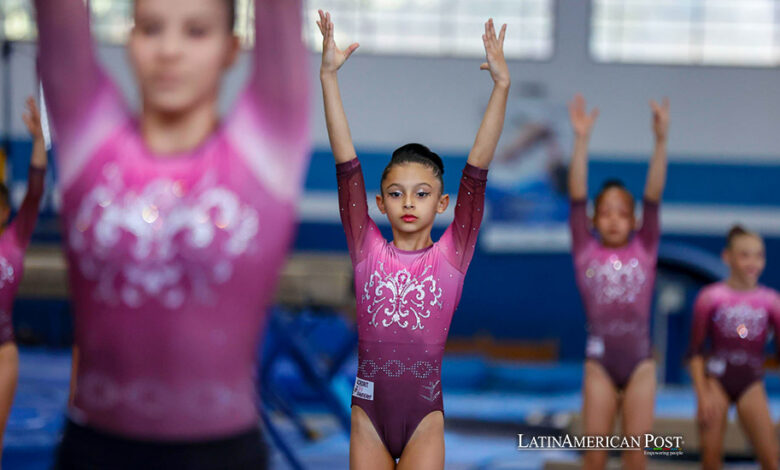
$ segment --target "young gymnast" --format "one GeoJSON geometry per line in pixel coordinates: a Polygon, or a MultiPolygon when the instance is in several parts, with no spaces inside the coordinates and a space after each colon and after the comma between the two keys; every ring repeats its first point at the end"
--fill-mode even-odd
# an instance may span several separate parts
{"type": "Polygon", "coordinates": [[[24,256],[37,220],[40,201],[43,195],[47,156],[38,108],[33,98],[28,98],[26,105],[28,110],[22,117],[33,139],[33,145],[28,173],[28,182],[27,191],[17,214],[8,224],[11,208],[8,188],[0,182],[0,223],[2,230],[0,237],[0,452],[1,454],[4,433],[13,400],[17,382],[19,360],[17,347],[14,341],[12,318],[13,303],[22,277],[24,256]]]}
{"type": "MultiPolygon", "coordinates": [[[[570,116],[575,135],[574,149],[569,171],[569,189],[571,201],[570,224],[572,239],[572,252],[576,278],[586,311],[588,332],[583,388],[583,432],[587,435],[607,435],[612,433],[615,417],[620,409],[623,435],[638,435],[651,431],[656,383],[654,363],[651,356],[649,321],[660,233],[658,217],[659,206],[666,178],[667,157],[666,146],[670,103],[666,100],[661,104],[651,101],[655,147],[649,166],[643,200],[642,227],[635,232],[634,199],[629,191],[617,180],[606,181],[595,198],[592,224],[596,234],[592,233],[586,209],[587,199],[587,152],[590,135],[599,110],[587,112],[585,100],[578,94],[570,105],[570,116]]],[[[587,451],[584,457],[584,469],[600,469],[606,467],[606,451],[587,451]]],[[[644,469],[645,459],[641,451],[623,453],[625,468],[644,469]]]]}
{"type": "Polygon", "coordinates": [[[319,27],[323,35],[323,52],[320,72],[328,131],[337,171],[340,211],[355,272],[355,286],[358,298],[359,364],[352,402],[352,426],[350,444],[350,469],[432,469],[444,467],[444,438],[440,373],[444,347],[451,319],[459,300],[465,274],[474,252],[483,211],[487,169],[492,159],[503,125],[510,79],[503,52],[506,25],[497,36],[492,19],[486,23],[483,39],[488,60],[479,67],[490,72],[494,86],[482,123],[464,169],[457,198],[453,222],[437,242],[431,240],[431,229],[435,217],[446,210],[450,199],[443,191],[442,160],[428,148],[419,144],[406,144],[395,151],[381,178],[381,193],[375,197],[378,209],[389,218],[394,240],[386,241],[369,215],[362,171],[352,141],[337,82],[337,71],[359,45],[353,44],[343,51],[337,48],[334,39],[334,27],[329,14],[320,11],[319,27]]]}
{"type": "Polygon", "coordinates": [[[698,401],[697,418],[702,448],[702,468],[716,469],[721,467],[729,404],[735,404],[740,423],[752,445],[762,469],[777,469],[780,452],[769,410],[763,380],[764,348],[770,329],[774,331],[776,342],[780,329],[780,295],[773,289],[760,285],[758,281],[766,262],[763,242],[760,236],[735,225],[730,231],[721,257],[731,270],[728,279],[703,287],[695,302],[689,354],[690,368],[698,401]],[[705,346],[709,338],[710,348],[705,346]]]}
{"type": "Polygon", "coordinates": [[[301,38],[301,0],[255,0],[255,42],[248,82],[224,120],[219,117],[217,103],[221,79],[240,53],[239,40],[233,33],[234,0],[134,0],[134,24],[127,47],[140,90],[140,114],[133,113],[99,64],[90,36],[88,12],[82,0],[36,0],[40,71],[58,142],[57,161],[63,196],[62,218],[74,312],[77,357],[76,388],[58,457],[58,468],[256,469],[266,466],[259,430],[255,381],[257,346],[294,228],[295,210],[309,156],[307,53],[301,38]]]}

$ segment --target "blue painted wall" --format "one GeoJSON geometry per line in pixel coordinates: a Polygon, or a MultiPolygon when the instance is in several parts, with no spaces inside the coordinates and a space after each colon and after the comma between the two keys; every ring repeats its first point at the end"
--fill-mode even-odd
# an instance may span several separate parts
{"type": "MultiPolygon", "coordinates": [[[[467,337],[477,334],[487,334],[499,339],[544,340],[558,340],[561,360],[582,358],[584,347],[584,315],[574,280],[570,256],[565,253],[538,253],[494,254],[478,249],[466,279],[461,303],[453,321],[450,337],[467,337]]],[[[780,206],[780,192],[776,188],[780,175],[780,165],[762,165],[671,163],[669,171],[669,179],[664,201],[669,202],[711,205],[732,204],[760,207],[780,206]]],[[[594,156],[590,169],[590,187],[593,192],[603,180],[609,177],[620,177],[636,195],[641,194],[647,163],[640,161],[613,162],[599,159],[607,156],[594,156]]],[[[300,225],[295,244],[297,250],[346,251],[346,243],[339,223],[304,223],[300,225]]],[[[329,152],[315,150],[306,182],[307,191],[335,191],[335,179],[332,158],[329,152]]],[[[360,152],[370,196],[377,189],[381,172],[389,158],[389,152],[360,152]]],[[[766,239],[768,261],[763,283],[780,288],[780,238],[766,239]]],[[[715,254],[720,253],[724,237],[664,235],[663,240],[687,243],[715,254]]],[[[26,163],[31,143],[15,140],[12,144],[13,180],[23,180],[26,176],[26,163]]],[[[445,156],[445,187],[449,192],[455,191],[465,155],[445,156]]],[[[676,330],[672,339],[688,338],[684,322],[676,330]]],[[[38,227],[57,227],[50,219],[54,217],[50,210],[38,227]]],[[[53,238],[51,233],[42,228],[35,234],[38,240],[53,238]]],[[[434,238],[439,237],[443,229],[434,229],[434,238]]],[[[390,236],[389,227],[383,227],[386,237],[390,236]]]]}

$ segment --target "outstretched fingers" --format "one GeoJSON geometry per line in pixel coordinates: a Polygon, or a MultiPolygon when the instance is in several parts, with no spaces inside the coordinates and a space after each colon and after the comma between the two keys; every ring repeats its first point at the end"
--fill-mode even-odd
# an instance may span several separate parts
{"type": "Polygon", "coordinates": [[[587,104],[582,94],[577,93],[569,104],[569,112],[570,118],[576,130],[587,133],[595,122],[599,115],[599,108],[593,108],[588,114],[587,104]]]}
{"type": "Polygon", "coordinates": [[[33,120],[40,121],[40,115],[36,101],[33,97],[28,97],[26,101],[27,108],[30,115],[33,120]]]}
{"type": "Polygon", "coordinates": [[[496,32],[494,20],[491,17],[485,24],[485,32],[483,36],[483,41],[486,48],[494,47],[502,49],[506,35],[507,25],[503,24],[498,34],[496,32]]]}
{"type": "Polygon", "coordinates": [[[319,20],[315,22],[318,26],[323,37],[324,42],[328,42],[333,39],[334,26],[331,20],[330,13],[322,10],[318,10],[319,20]]]}
{"type": "Polygon", "coordinates": [[[324,39],[327,39],[327,36],[329,28],[329,18],[323,10],[318,10],[319,20],[316,22],[324,39]]]}
{"type": "Polygon", "coordinates": [[[34,98],[28,97],[26,101],[27,110],[22,114],[22,118],[28,130],[32,135],[37,137],[42,133],[41,128],[41,120],[38,108],[34,98]]]}
{"type": "Polygon", "coordinates": [[[650,104],[653,115],[656,119],[665,119],[669,114],[670,104],[668,98],[664,98],[660,103],[654,100],[650,100],[650,104]]]}

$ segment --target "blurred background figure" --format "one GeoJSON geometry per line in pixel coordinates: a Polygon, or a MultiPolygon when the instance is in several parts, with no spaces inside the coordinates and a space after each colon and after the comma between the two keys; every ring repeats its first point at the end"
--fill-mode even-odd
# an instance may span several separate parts
{"type": "Polygon", "coordinates": [[[282,0],[258,0],[255,28],[257,43],[247,84],[223,120],[217,112],[221,79],[237,58],[240,39],[234,35],[235,3],[231,0],[135,0],[127,52],[140,89],[141,111],[133,114],[96,57],[89,25],[89,9],[79,0],[35,1],[39,68],[57,139],[58,182],[64,199],[61,214],[74,321],[74,391],[54,468],[64,469],[121,468],[255,469],[267,467],[267,451],[258,427],[256,350],[294,228],[295,207],[309,155],[307,66],[301,35],[301,2],[282,0]]]}
{"type": "Polygon", "coordinates": [[[23,115],[23,120],[33,140],[33,146],[29,161],[27,190],[19,211],[9,223],[9,218],[11,211],[8,188],[0,183],[0,222],[2,222],[2,232],[0,236],[0,311],[0,446],[2,446],[4,432],[11,408],[18,379],[19,353],[15,342],[12,322],[14,301],[23,273],[23,260],[38,217],[39,204],[43,195],[44,176],[47,164],[46,144],[41,123],[41,117],[35,100],[31,97],[26,100],[27,111],[23,115]]]}
{"type": "MultiPolygon", "coordinates": [[[[603,111],[589,145],[587,197],[591,201],[607,179],[618,178],[637,198],[643,191],[652,141],[646,121],[648,98],[668,96],[672,103],[668,179],[659,216],[661,234],[647,336],[655,366],[654,433],[685,436],[683,455],[673,457],[682,468],[701,468],[697,394],[686,364],[696,297],[703,287],[728,278],[729,270],[721,258],[725,233],[737,222],[763,237],[767,264],[758,282],[771,289],[780,287],[780,191],[780,147],[777,66],[779,7],[775,0],[659,2],[628,0],[467,2],[460,0],[304,0],[298,18],[310,71],[280,83],[318,96],[322,36],[316,25],[319,8],[339,19],[336,44],[360,43],[360,53],[350,58],[349,71],[339,78],[356,150],[365,175],[380,175],[398,142],[423,142],[438,153],[445,168],[463,168],[483,114],[490,84],[472,70],[485,51],[471,39],[482,34],[485,17],[509,26],[504,51],[513,82],[505,128],[489,178],[485,214],[440,369],[445,416],[445,468],[550,469],[579,467],[582,456],[578,452],[517,450],[516,436],[582,433],[583,364],[587,343],[586,317],[573,270],[567,194],[560,188],[574,142],[565,105],[579,91],[603,111]]],[[[273,165],[264,166],[267,187],[282,192],[302,190],[295,203],[300,221],[274,294],[268,293],[269,325],[261,346],[245,355],[245,365],[259,361],[260,413],[269,442],[271,468],[348,468],[350,402],[357,364],[352,268],[340,218],[333,164],[321,100],[308,104],[309,128],[296,142],[314,144],[299,155],[273,149],[273,165]],[[284,168],[309,161],[299,186],[284,168]]],[[[3,468],[50,469],[65,417],[74,329],[72,314],[79,296],[68,289],[66,260],[60,248],[68,218],[77,206],[66,204],[70,169],[60,166],[71,154],[56,131],[53,153],[44,193],[13,312],[14,336],[20,348],[18,390],[7,422],[3,468]]],[[[0,172],[9,189],[11,212],[18,211],[25,194],[33,140],[19,117],[29,95],[39,92],[38,33],[33,0],[0,1],[0,135],[4,159],[0,172]]],[[[88,47],[70,47],[62,54],[70,72],[54,77],[51,92],[68,82],[78,58],[93,56],[132,116],[140,116],[146,104],[127,47],[137,13],[131,0],[91,0],[85,3],[92,35],[88,47]]],[[[255,8],[252,0],[235,0],[236,65],[220,77],[219,115],[236,111],[255,68],[255,8]]],[[[724,468],[759,468],[758,456],[733,410],[728,411],[722,450],[724,468]]],[[[780,384],[771,335],[763,349],[768,414],[774,424],[780,419],[780,384]]],[[[435,219],[430,237],[437,241],[454,218],[452,205],[435,219]]],[[[386,239],[391,236],[391,225],[371,203],[369,213],[386,239]]],[[[286,222],[290,205],[271,205],[285,215],[259,220],[259,229],[286,222]]],[[[445,171],[443,185],[455,199],[461,172],[445,171]]],[[[214,81],[214,68],[200,67],[196,79],[214,81]]],[[[156,398],[149,386],[121,396],[156,398]]],[[[380,177],[365,179],[367,194],[378,193],[380,177]]],[[[256,133],[241,131],[235,141],[250,146],[256,133]]],[[[200,267],[225,267],[209,257],[197,257],[200,267]]],[[[606,468],[620,466],[620,453],[609,454],[606,468]]],[[[259,167],[236,165],[247,180],[259,167]]],[[[254,290],[266,289],[260,270],[253,281],[254,290]]],[[[661,456],[648,456],[648,469],[660,463],[661,456]]],[[[280,61],[288,56],[275,49],[267,52],[280,61]]],[[[79,89],[64,87],[74,101],[79,89]]],[[[136,292],[157,296],[140,286],[136,292]]],[[[279,92],[266,97],[275,104],[279,92]]]]}
{"type": "MultiPolygon", "coordinates": [[[[667,171],[667,142],[669,126],[669,103],[666,98],[661,105],[651,99],[652,123],[655,145],[648,167],[642,202],[641,227],[635,215],[633,196],[620,180],[606,180],[595,197],[592,219],[587,215],[588,144],[599,112],[597,108],[589,111],[582,95],[577,94],[570,104],[571,124],[576,135],[568,178],[573,259],[576,278],[586,312],[588,333],[583,383],[583,430],[586,435],[606,435],[612,431],[616,415],[620,413],[622,434],[626,436],[643,436],[652,430],[656,383],[655,362],[652,357],[650,331],[650,311],[655,280],[660,236],[659,212],[667,171]]],[[[607,453],[602,451],[592,451],[585,454],[584,469],[605,469],[607,453]]],[[[634,451],[623,453],[626,468],[645,468],[645,454],[634,451]]]]}
{"type": "Polygon", "coordinates": [[[697,419],[702,447],[702,467],[707,468],[719,468],[722,462],[728,410],[735,403],[740,422],[756,453],[762,469],[777,469],[780,456],[777,438],[769,411],[763,379],[764,365],[764,350],[770,330],[776,337],[780,331],[780,296],[776,290],[757,284],[766,263],[763,241],[760,236],[736,225],[728,233],[726,246],[722,255],[730,271],[727,279],[707,286],[701,290],[695,302],[692,334],[689,352],[691,373],[697,397],[697,419]],[[711,347],[706,348],[708,339],[711,347]]]}

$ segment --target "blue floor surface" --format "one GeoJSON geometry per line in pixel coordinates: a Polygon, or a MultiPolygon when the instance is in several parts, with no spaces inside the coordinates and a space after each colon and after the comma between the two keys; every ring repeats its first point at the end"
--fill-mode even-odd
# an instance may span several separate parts
{"type": "MultiPolygon", "coordinates": [[[[526,377],[518,382],[532,383],[533,392],[509,392],[505,386],[500,391],[484,389],[484,380],[476,391],[461,386],[470,379],[461,380],[461,385],[445,388],[445,411],[448,421],[445,437],[447,469],[458,470],[494,469],[537,470],[542,468],[546,460],[574,460],[578,458],[575,453],[562,451],[517,451],[517,433],[522,425],[542,424],[557,427],[564,426],[569,413],[578,411],[581,404],[580,394],[565,375],[574,375],[581,366],[565,365],[558,368],[543,366],[527,366],[531,373],[521,372],[526,377]],[[540,392],[544,387],[544,370],[549,370],[553,384],[565,384],[560,392],[540,392]]],[[[68,390],[70,363],[70,352],[58,350],[22,349],[20,357],[20,378],[17,393],[6,431],[2,467],[6,470],[48,470],[63,419],[68,390]]],[[[313,413],[306,418],[324,437],[314,442],[304,441],[285,420],[279,420],[278,425],[307,468],[321,470],[348,468],[348,436],[337,428],[335,421],[323,415],[313,413]]],[[[660,417],[692,417],[695,412],[695,396],[689,387],[660,389],[657,397],[656,414],[660,417]]],[[[453,383],[458,383],[456,358],[445,361],[445,384],[449,373],[453,383]]],[[[773,419],[780,420],[780,396],[772,395],[770,401],[773,419]]],[[[273,456],[273,468],[286,470],[287,466],[276,451],[273,456]]],[[[494,377],[488,381],[494,385],[509,378],[494,377]]],[[[757,468],[751,464],[724,468],[757,468]]]]}

